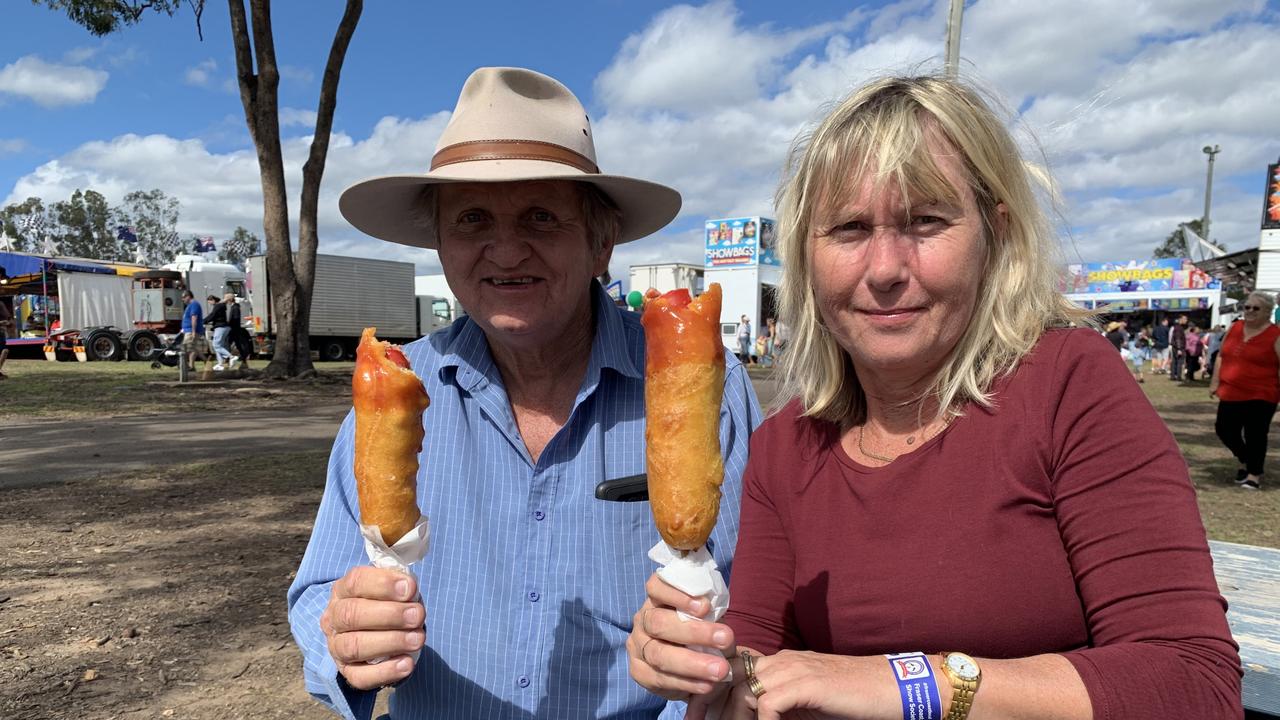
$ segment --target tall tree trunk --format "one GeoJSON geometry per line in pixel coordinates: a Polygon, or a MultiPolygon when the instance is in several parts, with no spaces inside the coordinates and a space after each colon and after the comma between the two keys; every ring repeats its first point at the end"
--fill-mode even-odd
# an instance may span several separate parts
{"type": "Polygon", "coordinates": [[[243,0],[228,0],[240,92],[248,127],[257,151],[264,204],[264,230],[276,333],[273,358],[266,370],[266,376],[295,376],[312,373],[308,328],[318,241],[317,223],[319,190],[326,160],[342,64],[363,8],[363,0],[349,0],[332,44],[322,83],[315,130],[308,159],[304,165],[299,228],[299,246],[296,264],[290,244],[287,197],[278,122],[278,96],[279,74],[275,56],[269,0],[250,0],[252,27],[247,22],[243,0]]]}
{"type": "MultiPolygon", "coordinates": [[[[298,321],[302,329],[309,327],[310,306],[314,285],[314,267],[318,244],[318,197],[327,156],[341,70],[350,41],[362,13],[363,0],[348,0],[333,41],[323,76],[317,112],[316,126],[308,157],[303,167],[303,179],[299,225],[299,248],[297,258],[297,291],[301,300],[298,321]]],[[[309,367],[309,345],[304,331],[302,341],[308,349],[307,355],[309,367]]]]}
{"type": "Polygon", "coordinates": [[[252,27],[247,24],[242,0],[228,0],[241,99],[245,110],[246,122],[257,151],[264,206],[263,224],[267,247],[267,263],[275,322],[275,341],[272,361],[266,371],[266,376],[295,376],[312,370],[306,324],[298,324],[299,310],[304,305],[295,271],[290,241],[287,197],[278,122],[278,96],[279,74],[275,58],[269,0],[250,0],[252,27]]]}

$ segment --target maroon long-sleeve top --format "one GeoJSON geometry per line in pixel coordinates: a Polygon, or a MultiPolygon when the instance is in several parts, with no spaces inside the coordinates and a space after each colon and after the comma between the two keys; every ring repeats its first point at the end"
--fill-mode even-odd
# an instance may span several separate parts
{"type": "Polygon", "coordinates": [[[944,432],[883,468],[859,465],[841,448],[836,425],[801,417],[797,402],[767,420],[752,437],[728,615],[739,644],[769,653],[788,648],[848,655],[914,651],[963,651],[979,658],[1015,658],[1061,652],[1081,674],[1097,719],[1241,718],[1240,669],[1188,471],[1173,438],[1107,341],[1090,330],[1049,331],[1015,372],[996,383],[995,408],[970,405],[944,432]]]}

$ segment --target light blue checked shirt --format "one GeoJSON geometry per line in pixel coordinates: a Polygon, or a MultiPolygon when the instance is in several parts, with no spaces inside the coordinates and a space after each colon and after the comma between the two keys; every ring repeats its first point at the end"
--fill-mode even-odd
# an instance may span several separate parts
{"type": "MultiPolygon", "coordinates": [[[[684,707],[647,693],[630,679],[624,645],[634,613],[644,601],[644,583],[655,567],[645,553],[659,538],[647,502],[620,503],[596,500],[593,489],[600,481],[644,473],[644,337],[637,315],[617,309],[598,285],[593,285],[597,326],[590,362],[567,424],[551,440],[536,463],[530,459],[481,329],[467,318],[403,348],[430,395],[419,479],[419,501],[431,522],[431,550],[415,568],[426,609],[426,645],[414,672],[397,686],[389,701],[392,719],[491,718],[681,718],[684,707]]],[[[318,623],[334,581],[356,565],[368,563],[358,529],[358,504],[352,469],[354,416],[346,417],[333,446],[325,491],[310,542],[288,597],[292,631],[303,653],[307,691],[346,718],[370,718],[376,694],[353,690],[341,680],[318,623]]],[[[761,411],[745,370],[729,352],[720,428],[726,470],[720,519],[709,544],[727,579],[738,528],[739,498],[750,433],[761,422],[761,411]]]]}

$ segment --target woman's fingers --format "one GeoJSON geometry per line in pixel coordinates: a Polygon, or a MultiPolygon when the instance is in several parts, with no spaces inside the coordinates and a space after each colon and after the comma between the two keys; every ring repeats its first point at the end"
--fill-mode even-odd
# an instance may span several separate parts
{"type": "Polygon", "coordinates": [[[338,665],[361,663],[377,658],[383,658],[415,651],[422,647],[425,635],[421,630],[407,631],[393,631],[363,631],[342,633],[331,636],[328,642],[330,653],[338,665]]]}

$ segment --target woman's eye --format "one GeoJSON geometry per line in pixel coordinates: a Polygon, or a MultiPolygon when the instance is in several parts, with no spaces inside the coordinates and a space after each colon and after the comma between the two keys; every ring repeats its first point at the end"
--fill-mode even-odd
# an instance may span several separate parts
{"type": "Polygon", "coordinates": [[[851,235],[863,233],[868,230],[866,224],[860,221],[850,221],[844,223],[838,224],[832,227],[827,234],[834,237],[847,237],[851,235]]]}
{"type": "Polygon", "coordinates": [[[925,215],[911,217],[911,226],[920,226],[939,225],[945,223],[942,219],[936,216],[925,215]]]}

